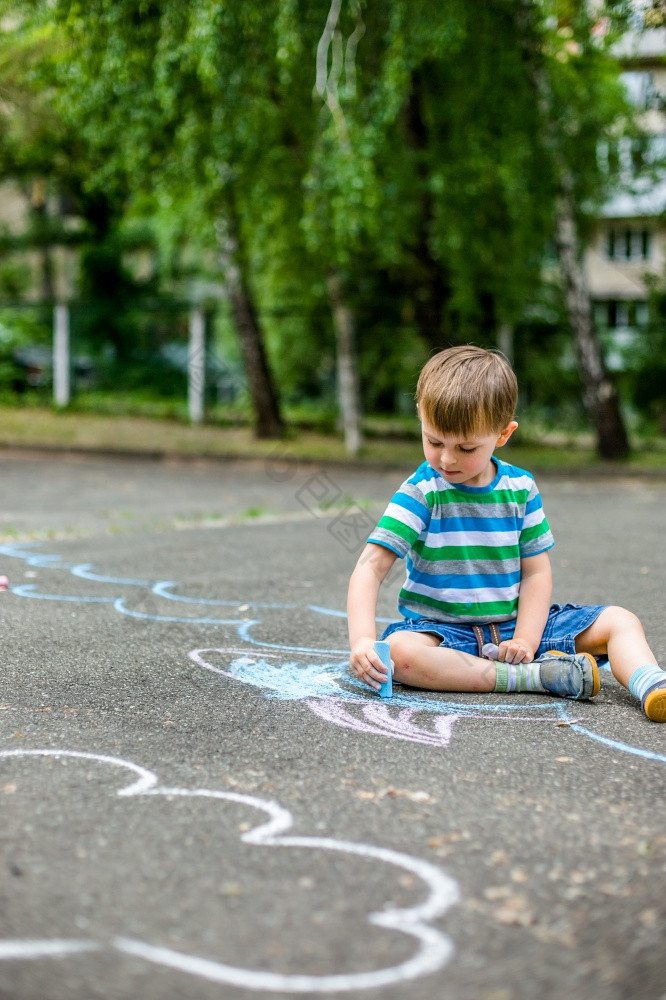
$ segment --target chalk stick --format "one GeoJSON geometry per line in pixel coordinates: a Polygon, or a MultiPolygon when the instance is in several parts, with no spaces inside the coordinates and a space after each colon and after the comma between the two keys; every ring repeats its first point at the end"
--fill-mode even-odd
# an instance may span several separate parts
{"type": "Polygon", "coordinates": [[[0,591],[8,590],[9,586],[9,579],[5,576],[0,576],[0,591]]]}
{"type": "Polygon", "coordinates": [[[486,643],[482,648],[482,653],[487,657],[491,659],[496,660],[498,656],[499,651],[499,647],[495,644],[491,643],[486,643]]]}
{"type": "Polygon", "coordinates": [[[388,670],[388,679],[380,688],[378,693],[381,698],[388,699],[392,697],[392,669],[390,655],[390,644],[386,641],[379,640],[374,642],[374,648],[381,660],[388,670]]]}

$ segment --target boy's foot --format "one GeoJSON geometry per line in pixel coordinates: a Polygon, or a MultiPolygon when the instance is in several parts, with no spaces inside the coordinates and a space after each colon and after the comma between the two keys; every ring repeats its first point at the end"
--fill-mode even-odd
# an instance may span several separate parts
{"type": "MultiPolygon", "coordinates": [[[[540,680],[547,693],[557,697],[575,700],[585,700],[595,696],[599,692],[600,684],[598,669],[595,658],[587,653],[567,654],[551,649],[534,661],[540,664],[540,680]]],[[[664,709],[666,712],[666,690],[662,689],[664,696],[664,709]]]]}
{"type": "Polygon", "coordinates": [[[642,707],[647,717],[654,722],[666,722],[666,687],[662,686],[655,686],[644,694],[642,701],[642,707]]]}

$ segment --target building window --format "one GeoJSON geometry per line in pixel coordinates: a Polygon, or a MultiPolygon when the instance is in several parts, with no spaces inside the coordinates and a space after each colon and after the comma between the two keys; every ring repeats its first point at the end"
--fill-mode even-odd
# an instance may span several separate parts
{"type": "Polygon", "coordinates": [[[608,231],[606,249],[608,259],[616,261],[636,261],[641,260],[646,261],[650,259],[651,253],[652,233],[646,228],[620,227],[613,227],[608,231]]]}
{"type": "Polygon", "coordinates": [[[598,301],[595,305],[595,320],[599,326],[610,330],[635,329],[646,326],[649,318],[648,311],[648,304],[644,301],[631,300],[627,301],[610,300],[606,301],[598,301]]]}
{"type": "Polygon", "coordinates": [[[637,110],[641,111],[659,107],[663,99],[656,89],[653,73],[646,71],[626,71],[621,74],[620,78],[631,102],[637,110]]]}
{"type": "MultiPolygon", "coordinates": [[[[664,135],[655,134],[631,138],[626,136],[610,141],[600,141],[597,146],[597,160],[600,170],[610,176],[618,176],[627,180],[641,177],[648,168],[662,168],[665,153],[666,139],[664,135]]],[[[660,110],[666,110],[666,94],[660,97],[660,110]]]]}

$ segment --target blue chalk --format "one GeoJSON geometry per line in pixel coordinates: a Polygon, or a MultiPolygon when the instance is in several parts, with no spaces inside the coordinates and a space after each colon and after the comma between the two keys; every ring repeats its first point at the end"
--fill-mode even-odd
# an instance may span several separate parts
{"type": "Polygon", "coordinates": [[[390,655],[390,646],[387,641],[379,640],[374,642],[374,649],[379,656],[382,662],[388,668],[388,679],[380,688],[378,693],[381,698],[388,699],[392,697],[392,669],[390,655]]]}

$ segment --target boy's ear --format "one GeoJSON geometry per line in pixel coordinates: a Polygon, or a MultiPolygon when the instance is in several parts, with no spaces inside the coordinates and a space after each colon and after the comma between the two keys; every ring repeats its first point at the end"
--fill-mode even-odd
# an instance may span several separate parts
{"type": "Polygon", "coordinates": [[[518,426],[517,421],[513,420],[507,425],[497,438],[496,447],[501,447],[505,445],[518,426]]]}

